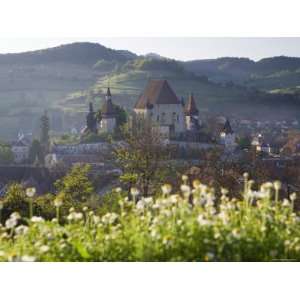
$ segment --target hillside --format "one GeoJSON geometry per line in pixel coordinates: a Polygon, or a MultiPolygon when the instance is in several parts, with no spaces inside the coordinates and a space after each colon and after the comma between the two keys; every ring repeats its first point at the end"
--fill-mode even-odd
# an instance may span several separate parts
{"type": "Polygon", "coordinates": [[[242,85],[230,83],[217,83],[210,80],[205,76],[196,75],[192,72],[186,70],[180,62],[168,59],[161,59],[140,57],[134,60],[129,61],[121,67],[105,76],[101,76],[93,86],[86,90],[69,95],[64,104],[65,109],[76,110],[84,110],[87,106],[87,99],[93,99],[95,103],[96,107],[100,107],[102,101],[108,84],[112,91],[115,102],[126,108],[130,111],[133,107],[138,97],[143,90],[146,84],[149,79],[161,78],[168,79],[176,93],[178,97],[186,99],[189,93],[193,92],[201,113],[205,116],[207,111],[218,114],[234,115],[240,114],[248,118],[254,115],[259,118],[265,118],[266,114],[271,118],[278,118],[279,114],[282,118],[293,116],[294,118],[299,105],[299,98],[293,94],[273,93],[265,93],[242,85]]]}
{"type": "MultiPolygon", "coordinates": [[[[142,57],[128,62],[119,69],[105,76],[100,77],[96,84],[82,94],[74,94],[73,103],[79,103],[75,100],[80,96],[91,93],[94,95],[100,95],[104,93],[106,88],[109,84],[113,92],[115,98],[117,102],[125,107],[132,108],[137,98],[144,88],[149,79],[160,78],[168,79],[178,96],[186,98],[191,91],[199,101],[199,106],[219,104],[238,101],[246,96],[248,92],[245,88],[234,86],[226,86],[211,82],[204,76],[195,76],[192,72],[186,71],[180,63],[176,61],[167,59],[146,58],[142,57]]],[[[69,100],[69,104],[72,103],[72,96],[69,100]]]]}
{"type": "Polygon", "coordinates": [[[189,61],[182,64],[186,69],[195,73],[196,74],[201,75],[205,74],[212,80],[219,82],[231,81],[248,86],[268,91],[280,88],[292,88],[299,85],[300,62],[300,58],[295,57],[277,56],[279,57],[274,57],[262,59],[256,62],[246,58],[241,58],[229,57],[214,59],[189,61]]]}
{"type": "Polygon", "coordinates": [[[0,54],[0,139],[10,139],[15,138],[20,130],[37,134],[39,126],[39,118],[44,110],[48,110],[53,131],[67,131],[74,127],[79,128],[83,125],[87,108],[87,102],[93,100],[98,108],[109,83],[111,87],[115,101],[130,110],[150,78],[163,78],[169,80],[178,96],[186,98],[189,92],[193,92],[197,100],[200,111],[204,112],[209,111],[218,113],[227,114],[239,113],[251,116],[255,113],[264,117],[266,113],[270,115],[273,110],[276,115],[280,108],[280,116],[284,116],[283,111],[297,115],[299,99],[300,58],[277,57],[264,59],[256,62],[246,58],[226,58],[181,62],[165,58],[153,53],[144,56],[140,56],[125,50],[113,50],[99,44],[91,43],[74,43],[42,50],[13,54],[0,54]],[[257,89],[272,93],[257,92],[257,89]]]}
{"type": "Polygon", "coordinates": [[[95,83],[98,77],[108,73],[109,70],[103,70],[93,67],[99,60],[114,61],[122,64],[137,56],[131,52],[120,50],[113,50],[105,47],[99,44],[87,43],[75,43],[42,50],[12,54],[0,54],[0,138],[5,139],[15,138],[19,130],[30,131],[34,128],[38,128],[39,117],[46,108],[51,116],[54,129],[59,130],[65,128],[64,114],[58,105],[68,94],[78,90],[85,89],[95,83]]]}

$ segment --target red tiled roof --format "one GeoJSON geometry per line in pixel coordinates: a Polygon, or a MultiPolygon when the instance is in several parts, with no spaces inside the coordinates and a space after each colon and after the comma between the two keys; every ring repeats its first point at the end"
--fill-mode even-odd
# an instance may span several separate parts
{"type": "Polygon", "coordinates": [[[171,88],[167,80],[153,80],[149,81],[143,93],[139,98],[135,106],[136,109],[141,109],[150,108],[155,104],[180,104],[180,102],[173,90],[171,88]]]}
{"type": "Polygon", "coordinates": [[[185,114],[188,115],[198,115],[199,111],[198,110],[192,93],[189,97],[187,103],[185,107],[185,114]]]}

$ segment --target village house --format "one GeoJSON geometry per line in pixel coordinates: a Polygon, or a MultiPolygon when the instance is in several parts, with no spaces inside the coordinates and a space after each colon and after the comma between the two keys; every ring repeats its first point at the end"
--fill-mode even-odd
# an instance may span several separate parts
{"type": "Polygon", "coordinates": [[[12,142],[11,145],[11,149],[13,153],[14,157],[14,162],[17,163],[25,163],[27,160],[29,155],[30,141],[23,136],[25,135],[20,135],[17,140],[12,142]]]}

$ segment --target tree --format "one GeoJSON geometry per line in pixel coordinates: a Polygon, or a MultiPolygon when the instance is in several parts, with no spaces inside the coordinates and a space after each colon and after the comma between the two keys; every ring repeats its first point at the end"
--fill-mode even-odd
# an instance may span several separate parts
{"type": "Polygon", "coordinates": [[[67,175],[61,179],[56,181],[55,185],[60,195],[62,195],[65,201],[73,203],[83,203],[87,201],[92,195],[94,191],[93,185],[92,184],[88,177],[88,174],[90,170],[90,165],[83,165],[77,164],[79,165],[75,165],[67,175]]]}
{"type": "Polygon", "coordinates": [[[49,133],[50,127],[49,119],[47,113],[47,111],[46,110],[41,118],[41,127],[40,142],[43,152],[44,155],[49,151],[50,141],[49,133]]]}
{"type": "Polygon", "coordinates": [[[116,113],[116,128],[117,130],[121,130],[122,126],[127,122],[127,114],[125,110],[121,106],[117,105],[114,104],[114,109],[116,113]]]}
{"type": "Polygon", "coordinates": [[[127,127],[123,129],[123,133],[125,141],[122,145],[119,145],[113,150],[117,161],[123,171],[122,179],[127,178],[130,186],[135,181],[142,191],[144,196],[148,196],[150,188],[157,179],[160,179],[160,165],[167,157],[166,147],[163,144],[160,133],[158,128],[153,125],[150,120],[141,119],[143,120],[134,121],[131,128],[127,127]]]}
{"type": "Polygon", "coordinates": [[[13,162],[14,160],[14,156],[12,151],[10,145],[4,143],[0,143],[0,164],[9,164],[13,162]]]}

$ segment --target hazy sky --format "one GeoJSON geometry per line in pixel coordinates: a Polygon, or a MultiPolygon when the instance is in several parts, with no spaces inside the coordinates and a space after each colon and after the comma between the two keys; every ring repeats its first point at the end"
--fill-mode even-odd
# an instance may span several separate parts
{"type": "Polygon", "coordinates": [[[41,49],[56,46],[72,42],[84,41],[97,42],[114,49],[124,49],[129,50],[138,54],[145,54],[150,52],[154,52],[164,56],[176,59],[185,60],[222,57],[227,56],[248,57],[257,60],[266,57],[283,55],[290,56],[300,56],[300,38],[189,38],[165,38],[161,37],[157,38],[125,38],[82,38],[34,39],[0,39],[0,53],[20,52],[41,49]]]}

